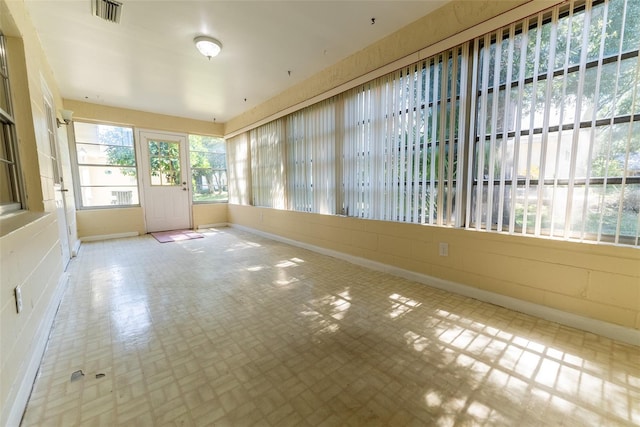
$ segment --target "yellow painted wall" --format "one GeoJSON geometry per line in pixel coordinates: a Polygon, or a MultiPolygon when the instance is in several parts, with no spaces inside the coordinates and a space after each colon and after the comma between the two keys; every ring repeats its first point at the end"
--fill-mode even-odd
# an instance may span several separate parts
{"type": "MultiPolygon", "coordinates": [[[[76,215],[77,219],[78,235],[80,239],[116,236],[125,234],[134,233],[141,235],[146,233],[144,213],[141,207],[132,207],[130,208],[79,210],[76,215]]],[[[216,203],[214,204],[201,204],[193,205],[193,223],[192,227],[196,229],[201,226],[227,223],[227,203],[216,203]]]]}
{"type": "Polygon", "coordinates": [[[28,198],[26,205],[29,211],[0,218],[0,302],[0,404],[0,425],[5,425],[10,415],[20,414],[27,397],[48,332],[54,311],[64,283],[58,228],[55,206],[51,155],[44,111],[43,84],[51,91],[56,109],[63,108],[56,83],[23,2],[0,0],[0,29],[7,38],[7,49],[20,161],[28,198]],[[23,290],[23,311],[18,314],[15,307],[14,288],[19,285],[23,290]]]}
{"type": "Polygon", "coordinates": [[[196,229],[202,226],[221,224],[227,223],[227,203],[214,203],[212,204],[199,204],[193,205],[193,228],[196,229]]]}
{"type": "Polygon", "coordinates": [[[199,134],[214,136],[222,136],[224,129],[223,124],[152,113],[134,110],[119,108],[67,99],[64,100],[65,108],[74,111],[73,119],[106,122],[145,129],[199,134]]]}
{"type": "Polygon", "coordinates": [[[0,424],[5,426],[6,418],[22,379],[26,375],[28,363],[35,349],[38,331],[45,340],[48,334],[48,327],[40,331],[44,317],[51,304],[62,274],[61,254],[58,242],[58,227],[54,214],[45,214],[29,221],[28,225],[0,237],[0,350],[0,396],[2,405],[0,411],[0,424]],[[17,314],[13,292],[16,285],[22,288],[23,311],[17,314]]]}
{"type": "Polygon", "coordinates": [[[78,235],[80,239],[89,237],[108,236],[116,236],[129,233],[134,233],[141,235],[146,233],[144,213],[141,207],[132,207],[130,208],[102,209],[88,210],[81,210],[77,211],[77,219],[78,235]]]}
{"type": "Polygon", "coordinates": [[[414,224],[359,219],[339,216],[324,215],[229,204],[229,222],[305,243],[445,280],[470,286],[629,328],[640,329],[640,252],[637,248],[562,241],[414,224]],[[438,247],[440,242],[449,243],[449,254],[446,258],[438,255],[438,247]]]}

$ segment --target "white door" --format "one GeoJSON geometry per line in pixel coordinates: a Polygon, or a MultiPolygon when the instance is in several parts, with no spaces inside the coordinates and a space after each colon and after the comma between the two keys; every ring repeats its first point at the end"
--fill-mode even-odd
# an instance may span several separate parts
{"type": "Polygon", "coordinates": [[[66,271],[68,265],[71,258],[69,231],[66,214],[65,192],[69,191],[65,187],[60,173],[60,163],[58,145],[56,133],[56,117],[54,116],[50,93],[45,90],[44,107],[46,117],[47,133],[49,144],[52,176],[54,184],[54,196],[59,233],[59,242],[61,250],[63,271],[66,271]]]}
{"type": "Polygon", "coordinates": [[[140,131],[139,136],[141,159],[141,178],[143,189],[144,208],[147,232],[187,229],[191,226],[191,213],[187,157],[186,136],[182,135],[161,133],[149,131],[140,131]]]}

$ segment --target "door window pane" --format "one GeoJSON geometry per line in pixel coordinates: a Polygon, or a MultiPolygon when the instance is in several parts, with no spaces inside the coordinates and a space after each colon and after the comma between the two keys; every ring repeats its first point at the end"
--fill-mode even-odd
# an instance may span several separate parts
{"type": "Polygon", "coordinates": [[[148,140],[149,157],[151,185],[158,186],[174,186],[181,185],[180,156],[180,147],[178,142],[156,141],[148,140]]]}

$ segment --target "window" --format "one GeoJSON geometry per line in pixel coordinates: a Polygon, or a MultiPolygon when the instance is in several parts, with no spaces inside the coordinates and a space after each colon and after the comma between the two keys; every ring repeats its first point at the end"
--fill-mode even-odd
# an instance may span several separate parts
{"type": "Polygon", "coordinates": [[[280,119],[250,131],[251,163],[251,176],[253,205],[281,209],[285,209],[285,164],[284,160],[285,134],[284,119],[280,119]]]}
{"type": "Polygon", "coordinates": [[[225,142],[223,138],[195,135],[189,135],[189,143],[190,159],[193,193],[193,202],[197,203],[206,202],[228,202],[228,190],[227,167],[225,142]]]}
{"type": "Polygon", "coordinates": [[[57,126],[56,117],[54,113],[52,98],[47,88],[43,88],[43,92],[45,92],[44,107],[46,119],[47,133],[47,138],[49,143],[50,153],[50,158],[52,169],[52,173],[53,183],[56,185],[62,185],[62,178],[60,174],[58,152],[57,146],[56,129],[57,126]]]}
{"type": "Polygon", "coordinates": [[[78,122],[74,122],[76,156],[78,166],[77,171],[78,175],[79,197],[78,204],[82,207],[115,207],[139,204],[139,194],[137,180],[137,169],[132,128],[109,125],[78,122]]]}
{"type": "Polygon", "coordinates": [[[251,192],[251,174],[250,169],[251,165],[250,158],[250,148],[248,142],[248,132],[244,132],[227,140],[226,144],[228,159],[228,173],[230,189],[229,190],[229,202],[236,204],[249,205],[252,199],[251,192]]]}
{"type": "Polygon", "coordinates": [[[331,99],[317,104],[292,114],[287,119],[287,140],[286,144],[287,158],[287,198],[291,210],[330,214],[336,213],[335,124],[335,101],[331,99]]]}
{"type": "Polygon", "coordinates": [[[324,213],[336,213],[363,218],[462,227],[515,234],[640,245],[640,0],[589,0],[563,3],[538,14],[398,70],[248,132],[251,140],[251,174],[254,205],[324,213]],[[335,212],[328,208],[334,202],[335,212]]]}
{"type": "Polygon", "coordinates": [[[461,199],[456,185],[459,151],[463,148],[458,139],[464,114],[464,87],[459,83],[466,80],[464,67],[467,44],[445,52],[382,77],[345,93],[344,118],[345,127],[343,161],[344,214],[364,218],[435,224],[461,223],[456,217],[456,200],[461,199]]]}
{"type": "Polygon", "coordinates": [[[11,98],[5,42],[4,36],[0,32],[0,145],[0,214],[7,212],[18,210],[22,208],[22,187],[18,161],[17,140],[15,133],[15,128],[11,98]]]}
{"type": "Polygon", "coordinates": [[[472,167],[466,224],[477,228],[526,234],[638,243],[640,199],[640,107],[638,50],[640,45],[640,2],[628,0],[592,1],[572,9],[561,6],[475,40],[473,80],[475,130],[471,137],[470,163],[472,167]]]}

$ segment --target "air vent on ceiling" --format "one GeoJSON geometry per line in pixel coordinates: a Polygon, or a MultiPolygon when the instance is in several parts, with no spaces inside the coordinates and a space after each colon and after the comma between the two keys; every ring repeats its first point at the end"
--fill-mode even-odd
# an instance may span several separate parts
{"type": "Polygon", "coordinates": [[[92,11],[93,15],[101,18],[107,21],[115,23],[119,23],[120,19],[122,3],[114,0],[92,0],[92,11]]]}

